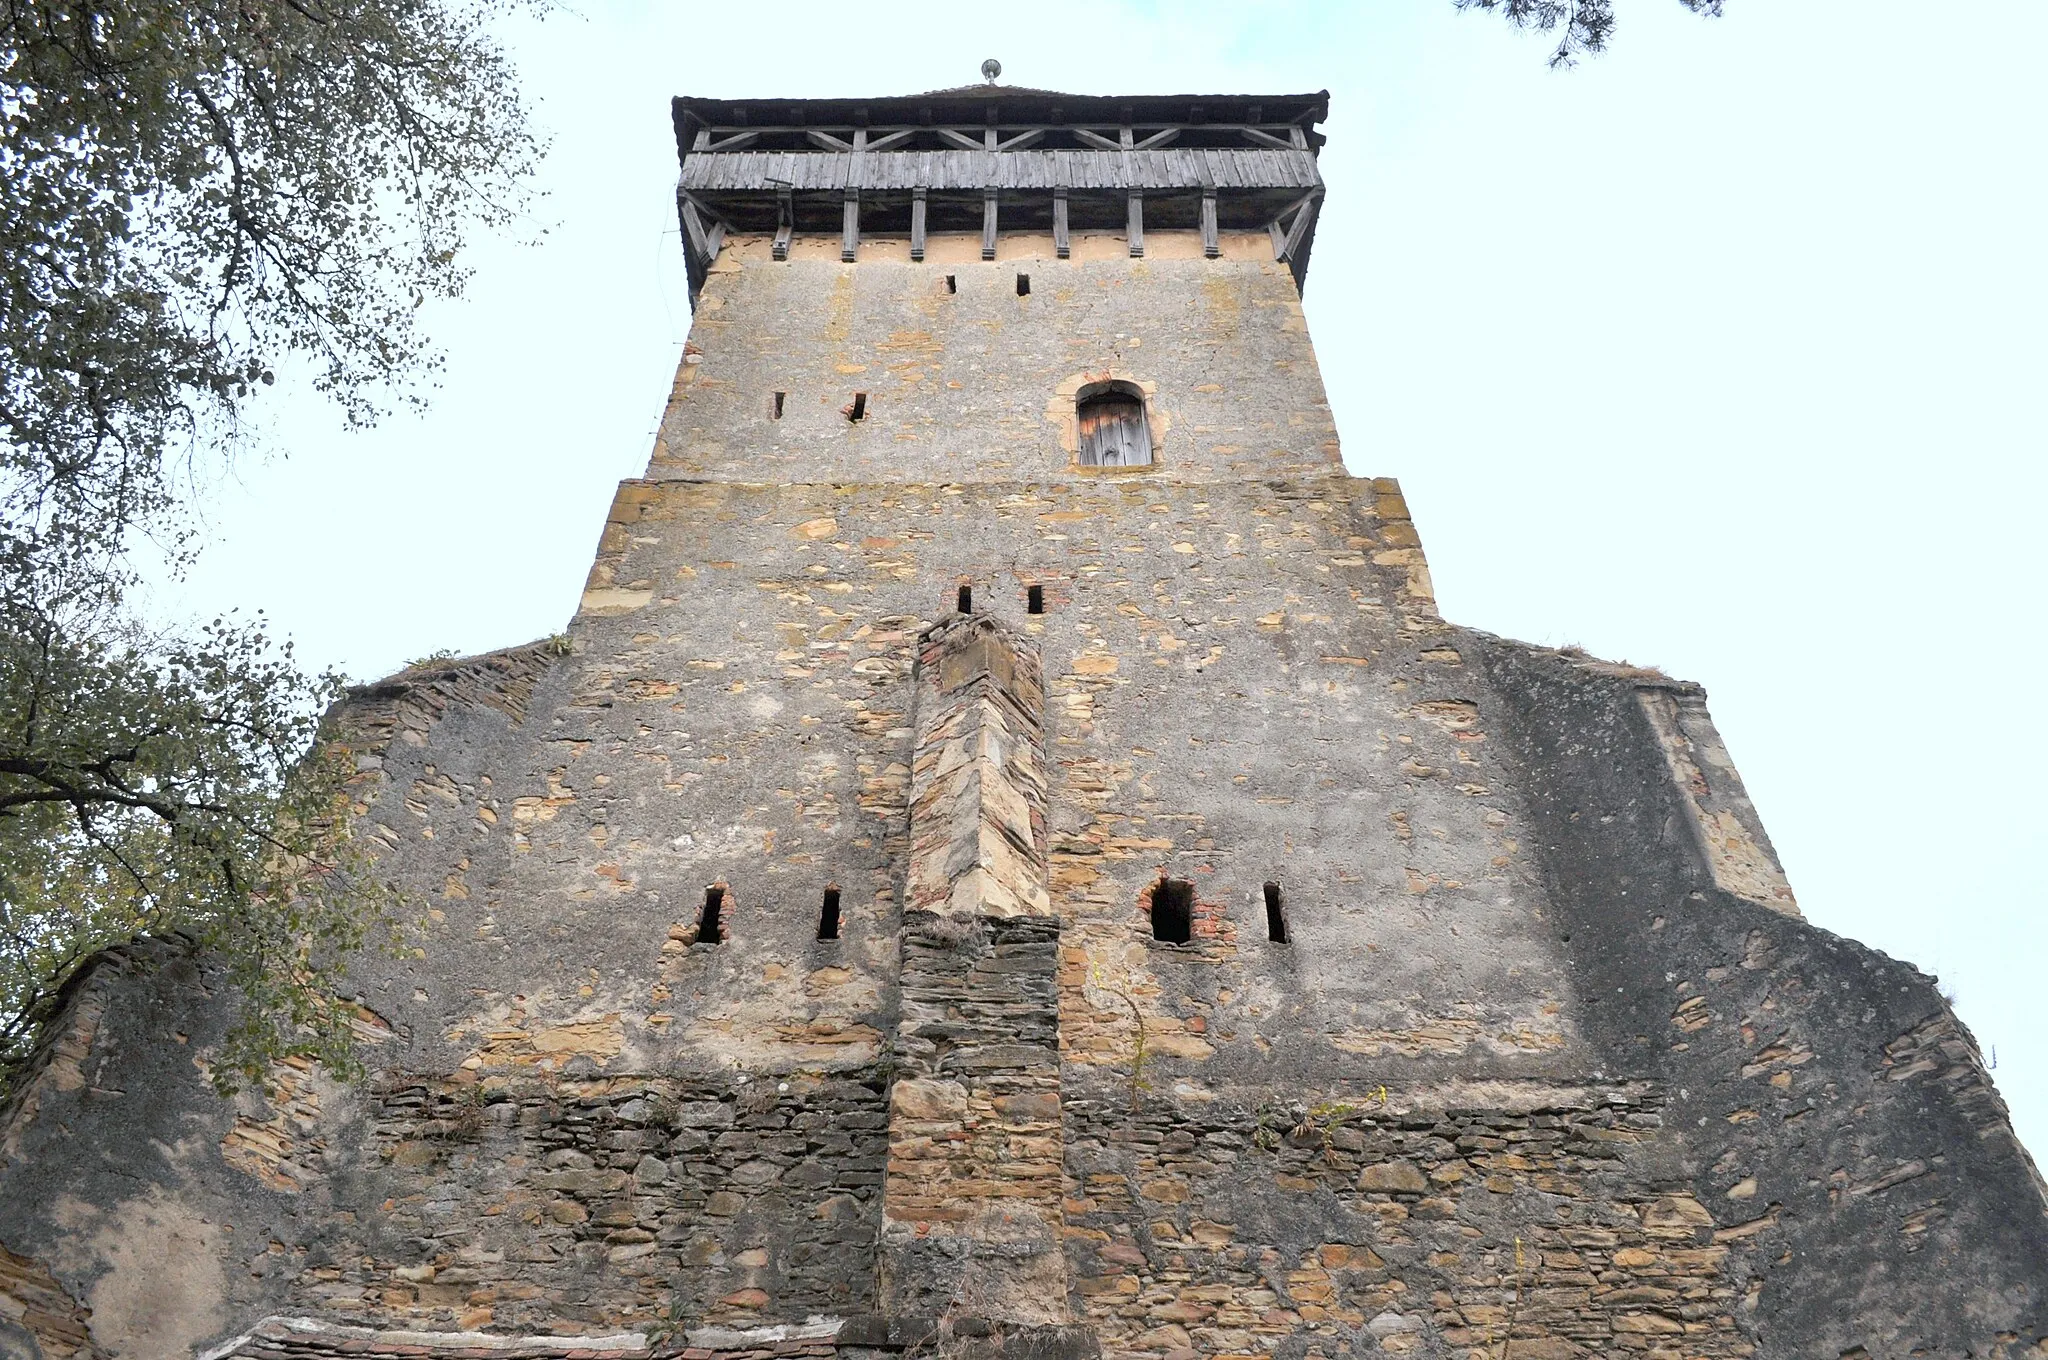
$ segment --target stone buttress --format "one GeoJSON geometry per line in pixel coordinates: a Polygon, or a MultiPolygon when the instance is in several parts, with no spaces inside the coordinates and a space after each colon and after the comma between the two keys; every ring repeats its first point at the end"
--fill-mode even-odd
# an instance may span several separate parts
{"type": "Polygon", "coordinates": [[[1370,1360],[1702,1360],[2048,1356],[2048,1226],[2040,1182],[1971,1039],[1925,974],[1806,923],[1697,685],[1453,625],[1439,615],[1415,522],[1395,481],[1347,474],[1301,302],[1321,201],[1322,95],[1094,98],[988,86],[890,100],[677,100],[678,205],[695,319],[645,471],[615,495],[578,611],[560,640],[416,666],[352,693],[333,717],[356,762],[352,827],[422,920],[403,957],[366,952],[351,973],[365,1078],[279,1063],[266,1091],[215,1097],[206,1074],[233,1014],[230,982],[176,941],[141,941],[94,959],[0,1114],[0,1357],[653,1357],[699,1360],[1370,1360]]]}
{"type": "Polygon", "coordinates": [[[963,615],[937,624],[920,637],[914,682],[915,730],[910,789],[910,850],[902,910],[897,1066],[891,1091],[889,1161],[883,1201],[881,1285],[890,1312],[931,1317],[960,1309],[1036,1324],[1066,1321],[1057,974],[1060,924],[1047,893],[1047,794],[1043,685],[1035,646],[987,615],[963,615]]]}

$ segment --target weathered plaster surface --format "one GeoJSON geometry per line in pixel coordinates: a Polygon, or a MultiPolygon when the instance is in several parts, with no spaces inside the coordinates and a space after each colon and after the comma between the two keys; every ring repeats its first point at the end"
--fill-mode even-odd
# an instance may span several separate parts
{"type": "Polygon", "coordinates": [[[1922,974],[1805,924],[1696,688],[1487,636],[1438,618],[1419,538],[1395,483],[1346,477],[1291,277],[1244,242],[1207,261],[1157,237],[1144,262],[1089,248],[1060,263],[1021,242],[996,261],[767,259],[763,242],[733,241],[711,276],[646,477],[620,486],[568,641],[412,669],[350,699],[360,832],[429,914],[419,959],[361,961],[365,1084],[281,1068],[274,1100],[211,1098],[203,1067],[224,1022],[215,978],[174,950],[90,976],[0,1133],[0,1354],[170,1356],[233,1340],[245,1355],[405,1354],[404,1331],[585,1334],[634,1355],[675,1324],[701,1355],[881,1357],[942,1344],[961,1356],[1498,1357],[2048,1355],[2048,1223],[2037,1178],[1967,1036],[1922,974]],[[1106,373],[1145,392],[1160,462],[1111,474],[1073,468],[1060,396],[1106,373]],[[1191,939],[1155,940],[1149,914],[1162,877],[1194,885],[1191,939]],[[817,938],[825,891],[839,893],[838,938],[817,938]],[[720,892],[720,939],[701,928],[709,889],[720,892]],[[1268,884],[1288,938],[1268,939],[1268,884]]]}

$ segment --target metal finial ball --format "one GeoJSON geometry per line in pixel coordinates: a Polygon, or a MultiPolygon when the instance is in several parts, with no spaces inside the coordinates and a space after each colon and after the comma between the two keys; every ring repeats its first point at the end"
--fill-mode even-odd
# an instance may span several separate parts
{"type": "Polygon", "coordinates": [[[981,73],[987,83],[994,84],[1002,72],[1002,64],[994,58],[988,58],[981,65],[981,73]]]}

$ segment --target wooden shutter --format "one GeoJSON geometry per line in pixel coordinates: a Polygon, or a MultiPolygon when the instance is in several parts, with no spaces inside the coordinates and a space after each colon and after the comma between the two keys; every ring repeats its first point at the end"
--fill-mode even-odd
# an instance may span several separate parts
{"type": "Polygon", "coordinates": [[[1142,402],[1119,392],[1087,399],[1079,405],[1079,462],[1085,466],[1141,466],[1151,464],[1151,444],[1142,402]]]}

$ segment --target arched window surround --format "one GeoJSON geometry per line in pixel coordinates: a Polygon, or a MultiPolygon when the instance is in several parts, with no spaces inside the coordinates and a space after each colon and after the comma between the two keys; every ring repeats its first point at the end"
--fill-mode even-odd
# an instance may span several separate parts
{"type": "Polygon", "coordinates": [[[1142,476],[1161,471],[1172,418],[1159,404],[1157,383],[1121,368],[1106,368],[1071,374],[1057,385],[1045,408],[1045,417],[1056,429],[1069,473],[1093,476],[1142,476]],[[1151,461],[1132,465],[1096,466],[1082,462],[1081,407],[1088,401],[1112,394],[1127,397],[1142,404],[1143,423],[1151,448],[1151,461]]]}

